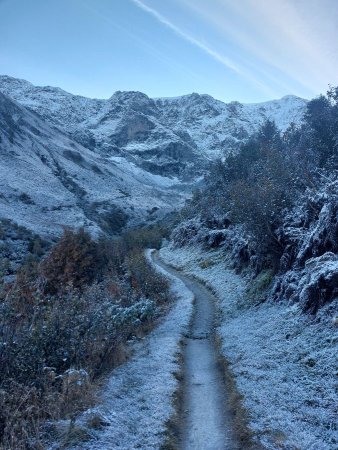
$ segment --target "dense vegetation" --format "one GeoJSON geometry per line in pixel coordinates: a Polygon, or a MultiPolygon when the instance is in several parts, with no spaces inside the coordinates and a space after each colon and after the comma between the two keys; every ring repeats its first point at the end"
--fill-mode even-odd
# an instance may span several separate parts
{"type": "Polygon", "coordinates": [[[192,200],[183,213],[183,220],[174,230],[172,237],[176,245],[199,242],[209,247],[223,246],[232,253],[232,259],[238,269],[249,268],[257,280],[264,279],[265,287],[274,280],[273,295],[276,299],[285,298],[300,302],[304,310],[314,313],[322,306],[338,295],[337,283],[338,275],[337,253],[338,247],[338,88],[331,88],[327,94],[309,102],[303,123],[299,128],[292,124],[283,134],[269,121],[262,125],[260,131],[243,144],[238,152],[214,163],[205,181],[205,187],[194,195],[192,200]]]}
{"type": "Polygon", "coordinates": [[[150,229],[132,230],[113,240],[101,238],[96,241],[84,230],[65,230],[63,236],[51,248],[38,246],[39,240],[35,237],[29,247],[31,250],[16,274],[16,278],[1,285],[0,313],[0,449],[39,448],[39,434],[42,424],[48,419],[71,418],[81,409],[91,403],[93,395],[92,382],[106,371],[125,359],[125,341],[148,331],[169,306],[170,297],[166,280],[154,272],[145,259],[143,252],[144,246],[159,247],[163,231],[158,227],[150,229]]]}

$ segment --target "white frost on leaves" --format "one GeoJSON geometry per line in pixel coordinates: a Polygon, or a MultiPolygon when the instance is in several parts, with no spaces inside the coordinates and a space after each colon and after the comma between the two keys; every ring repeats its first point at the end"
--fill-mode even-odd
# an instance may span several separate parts
{"type": "MultiPolygon", "coordinates": [[[[187,331],[192,311],[193,294],[184,286],[183,282],[154,265],[156,269],[172,280],[172,285],[171,289],[177,300],[168,314],[159,326],[144,339],[134,344],[134,356],[125,364],[114,370],[107,385],[103,391],[101,405],[85,413],[77,422],[86,427],[86,421],[95,413],[104,418],[107,425],[100,430],[89,430],[94,439],[72,448],[84,450],[121,449],[125,450],[140,449],[146,450],[159,449],[164,442],[167,422],[174,413],[173,398],[179,384],[173,373],[180,371],[178,359],[182,334],[187,331]]],[[[150,251],[146,256],[151,262],[150,251]]]]}
{"type": "Polygon", "coordinates": [[[226,267],[224,255],[218,252],[203,252],[197,248],[187,248],[175,249],[165,246],[160,253],[162,258],[169,263],[202,280],[214,291],[219,300],[220,324],[218,331],[222,340],[223,353],[229,362],[250,417],[250,426],[260,441],[267,449],[304,450],[336,450],[338,441],[337,420],[336,363],[338,336],[333,317],[327,316],[324,308],[319,321],[314,321],[300,312],[297,306],[288,306],[284,303],[267,302],[256,307],[244,296],[246,285],[245,280],[226,267]]]}

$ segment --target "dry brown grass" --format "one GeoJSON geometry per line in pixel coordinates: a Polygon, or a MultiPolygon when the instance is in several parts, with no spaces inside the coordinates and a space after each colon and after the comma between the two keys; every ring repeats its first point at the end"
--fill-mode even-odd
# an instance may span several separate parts
{"type": "Polygon", "coordinates": [[[50,380],[45,380],[44,386],[33,387],[11,380],[7,380],[0,391],[0,410],[1,408],[0,424],[1,450],[22,450],[33,449],[37,450],[45,448],[44,443],[44,435],[42,431],[42,425],[48,420],[57,420],[61,417],[67,417],[71,418],[84,409],[93,405],[96,400],[95,389],[93,385],[89,381],[81,386],[70,382],[66,388],[67,381],[63,381],[64,386],[60,388],[57,383],[50,380]]]}
{"type": "Polygon", "coordinates": [[[183,399],[184,385],[183,381],[184,361],[183,357],[185,341],[183,338],[180,343],[180,349],[177,355],[177,360],[179,365],[179,369],[174,375],[178,382],[177,388],[175,392],[173,397],[172,402],[174,409],[174,413],[167,422],[166,425],[165,439],[162,445],[160,450],[176,450],[180,449],[180,439],[182,422],[181,419],[183,411],[183,399]]]}

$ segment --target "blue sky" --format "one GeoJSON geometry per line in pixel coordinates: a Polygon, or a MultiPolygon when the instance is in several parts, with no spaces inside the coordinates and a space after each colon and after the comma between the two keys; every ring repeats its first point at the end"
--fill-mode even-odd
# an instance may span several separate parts
{"type": "Polygon", "coordinates": [[[139,90],[153,97],[182,95],[193,92],[206,93],[224,101],[257,102],[292,94],[310,98],[327,90],[329,84],[338,85],[338,0],[0,0],[0,73],[26,79],[35,84],[57,86],[74,93],[92,97],[109,98],[115,90],[139,90]]]}

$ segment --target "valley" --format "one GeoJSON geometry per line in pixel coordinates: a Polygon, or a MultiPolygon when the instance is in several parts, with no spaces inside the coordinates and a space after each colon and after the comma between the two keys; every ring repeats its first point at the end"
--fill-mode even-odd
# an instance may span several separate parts
{"type": "Polygon", "coordinates": [[[35,86],[24,80],[0,75],[0,234],[1,382],[0,447],[9,450],[25,449],[28,440],[35,448],[93,450],[127,449],[216,450],[334,450],[338,441],[335,422],[335,356],[337,348],[338,212],[337,154],[338,90],[334,88],[312,101],[289,95],[277,100],[257,104],[224,103],[207,95],[193,94],[170,98],[151,98],[140,92],[115,92],[109,99],[94,99],[73,95],[59,88],[35,86]]]}

